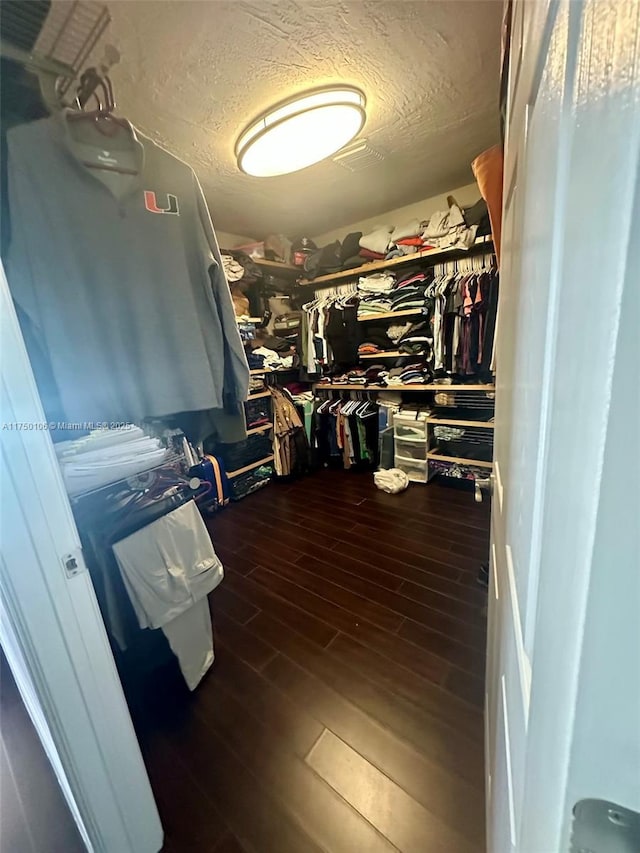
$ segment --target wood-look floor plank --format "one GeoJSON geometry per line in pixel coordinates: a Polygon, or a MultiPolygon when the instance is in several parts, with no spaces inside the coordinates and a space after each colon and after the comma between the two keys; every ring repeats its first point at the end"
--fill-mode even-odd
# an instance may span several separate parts
{"type": "MultiPolygon", "coordinates": [[[[335,496],[328,500],[321,495],[313,493],[305,498],[305,512],[335,519],[337,514],[341,521],[346,520],[355,524],[366,524],[369,518],[396,525],[401,517],[403,523],[401,528],[403,536],[410,538],[417,538],[421,541],[433,539],[442,546],[458,542],[470,545],[488,545],[488,533],[483,529],[474,528],[447,519],[446,527],[442,523],[442,516],[417,512],[413,512],[409,509],[374,507],[371,512],[367,511],[369,506],[366,501],[361,505],[351,504],[335,496]]],[[[300,511],[295,494],[280,495],[276,493],[271,503],[271,507],[278,507],[287,510],[300,511]]]]}
{"type": "Polygon", "coordinates": [[[177,849],[188,851],[213,851],[229,831],[225,820],[212,800],[200,786],[195,778],[186,768],[179,754],[164,734],[155,731],[148,734],[141,733],[141,745],[145,762],[154,793],[165,835],[165,846],[168,850],[175,845],[177,849]]]}
{"type": "MultiPolygon", "coordinates": [[[[228,747],[251,769],[253,774],[282,801],[283,808],[323,850],[330,850],[336,853],[351,853],[355,850],[366,850],[372,853],[393,853],[393,847],[354,809],[308,767],[302,758],[296,755],[292,747],[287,731],[279,732],[265,725],[252,706],[238,700],[228,691],[224,682],[214,695],[210,693],[197,710],[228,747]],[[280,796],[284,790],[286,797],[280,796]]],[[[312,748],[313,742],[307,745],[306,753],[312,748]]]]}
{"type": "Polygon", "coordinates": [[[222,583],[210,594],[209,598],[210,608],[213,614],[218,606],[221,608],[237,622],[242,625],[256,615],[259,610],[253,603],[234,594],[230,588],[229,584],[222,583]]]}
{"type": "Polygon", "coordinates": [[[274,648],[263,642],[244,626],[238,625],[226,612],[223,605],[217,604],[215,598],[211,603],[213,618],[214,633],[224,635],[226,643],[232,646],[245,661],[258,670],[272,658],[276,652],[274,648]]]}
{"type": "MultiPolygon", "coordinates": [[[[429,749],[420,751],[381,724],[334,689],[284,656],[278,654],[264,669],[262,675],[276,685],[315,718],[397,783],[413,797],[428,807],[433,801],[433,789],[450,792],[453,803],[462,799],[483,800],[484,777],[483,772],[482,751],[477,744],[459,733],[455,739],[450,731],[433,723],[425,732],[429,740],[429,749]]],[[[450,808],[445,804],[441,810],[450,808]]]]}
{"type": "Polygon", "coordinates": [[[454,554],[451,550],[449,542],[439,543],[438,541],[432,542],[425,537],[424,541],[406,537],[402,535],[402,528],[395,524],[379,525],[375,528],[365,524],[357,524],[349,530],[348,540],[358,543],[376,536],[381,539],[386,548],[432,559],[439,562],[459,568],[466,568],[471,571],[475,564],[475,558],[465,555],[454,554]]]}
{"type": "Polygon", "coordinates": [[[332,733],[326,731],[313,748],[307,761],[339,794],[352,804],[404,853],[424,853],[431,850],[454,851],[458,853],[477,853],[477,848],[463,836],[424,808],[393,782],[332,733]]]}
{"type": "Polygon", "coordinates": [[[477,583],[478,567],[489,546],[489,507],[475,505],[472,495],[436,485],[413,486],[399,495],[386,495],[375,488],[370,474],[324,470],[297,481],[274,484],[206,520],[226,577],[210,597],[217,661],[194,693],[162,676],[160,694],[143,704],[136,723],[167,833],[164,853],[358,853],[368,851],[483,851],[484,735],[482,713],[487,594],[477,583]]]}
{"type": "MultiPolygon", "coordinates": [[[[256,596],[255,600],[259,600],[265,610],[278,618],[278,604],[272,600],[274,596],[290,601],[296,601],[297,605],[302,607],[305,614],[311,614],[333,628],[330,639],[322,645],[326,646],[338,631],[357,632],[359,626],[364,623],[362,617],[330,602],[320,596],[294,584],[286,578],[260,566],[247,579],[232,579],[238,590],[242,589],[248,597],[256,596]],[[254,588],[249,586],[252,581],[261,587],[257,595],[254,588]],[[271,599],[264,596],[271,594],[271,599]]],[[[296,626],[289,622],[291,626],[296,626]]]]}
{"type": "Polygon", "coordinates": [[[230,574],[227,579],[227,585],[238,594],[257,603],[275,617],[280,619],[311,642],[324,648],[335,636],[338,629],[330,623],[322,621],[322,616],[318,614],[316,608],[300,607],[309,601],[297,593],[297,587],[289,598],[284,590],[277,591],[277,577],[271,575],[264,584],[260,584],[260,579],[264,577],[264,570],[258,566],[248,577],[230,574]],[[272,596],[268,591],[273,589],[276,594],[272,596]]]}
{"type": "Polygon", "coordinates": [[[289,748],[298,756],[304,757],[325,728],[324,724],[316,719],[297,704],[283,691],[278,688],[269,677],[254,670],[221,642],[218,647],[215,682],[213,686],[207,685],[211,701],[216,702],[216,691],[219,685],[230,693],[268,728],[287,742],[289,748]]]}
{"type": "MultiPolygon", "coordinates": [[[[484,636],[476,623],[476,611],[466,605],[436,594],[428,605],[403,594],[380,587],[375,583],[342,570],[342,561],[338,556],[334,564],[308,557],[299,559],[298,565],[318,578],[324,578],[400,615],[445,633],[460,635],[462,640],[473,643],[484,636]],[[456,611],[452,617],[451,610],[456,611]],[[433,607],[434,601],[437,607],[433,607]]],[[[425,590],[421,598],[429,598],[429,592],[425,590]]]]}
{"type": "Polygon", "coordinates": [[[484,673],[486,654],[486,643],[484,639],[480,640],[475,644],[468,644],[468,642],[460,642],[449,635],[443,634],[430,628],[407,619],[403,623],[398,632],[398,636],[423,649],[434,652],[456,666],[475,675],[480,675],[484,673]]]}
{"type": "Polygon", "coordinates": [[[484,708],[485,694],[484,672],[479,675],[468,673],[457,667],[453,666],[447,674],[443,683],[447,690],[462,699],[475,705],[480,708],[484,708]]]}
{"type": "MultiPolygon", "coordinates": [[[[435,683],[440,683],[444,674],[443,659],[463,667],[472,665],[474,650],[456,643],[447,636],[431,632],[432,641],[429,647],[422,636],[419,650],[407,644],[403,637],[384,630],[363,618],[328,602],[320,596],[298,588],[284,577],[258,566],[248,579],[231,579],[237,590],[251,597],[252,593],[247,581],[257,581],[267,590],[285,599],[298,601],[304,604],[305,610],[323,620],[337,630],[350,636],[392,660],[404,664],[410,659],[412,663],[412,669],[435,683]]],[[[278,617],[278,612],[263,596],[259,602],[266,611],[278,617]]],[[[330,645],[335,633],[324,645],[330,645]]],[[[304,627],[296,629],[305,634],[304,627]]]]}
{"type": "Polygon", "coordinates": [[[353,668],[358,668],[370,677],[375,676],[378,682],[417,705],[422,702],[426,681],[433,685],[442,685],[450,666],[440,659],[431,656],[422,661],[419,655],[404,660],[405,666],[400,663],[398,653],[392,660],[387,653],[383,655],[345,634],[338,634],[328,647],[335,656],[343,660],[353,668]]]}
{"type": "Polygon", "coordinates": [[[290,564],[283,561],[279,561],[270,568],[275,573],[302,588],[315,593],[328,601],[361,617],[386,630],[393,632],[401,625],[403,617],[384,606],[333,582],[325,576],[310,571],[306,571],[303,564],[290,564]]]}
{"type": "Polygon", "coordinates": [[[249,557],[241,554],[216,547],[216,551],[223,564],[225,569],[231,569],[241,574],[246,575],[250,573],[255,567],[257,563],[249,557]]]}
{"type": "MultiPolygon", "coordinates": [[[[419,726],[428,725],[431,717],[435,717],[446,725],[472,736],[481,737],[481,715],[471,706],[424,679],[414,676],[409,677],[388,659],[353,641],[352,661],[332,651],[319,649],[262,610],[247,626],[264,644],[269,644],[350,698],[357,704],[366,703],[366,709],[375,715],[382,712],[391,728],[401,724],[404,731],[412,728],[416,719],[420,720],[419,726]],[[404,714],[402,723],[394,723],[393,709],[400,709],[404,714]],[[398,689],[401,684],[405,690],[398,689]]],[[[420,742],[420,736],[414,730],[408,738],[414,742],[420,742]]],[[[341,645],[346,644],[350,639],[340,634],[341,645]]]]}
{"type": "Polygon", "coordinates": [[[230,748],[215,726],[211,725],[209,715],[196,706],[188,722],[178,731],[171,732],[189,767],[198,777],[202,785],[224,814],[233,832],[242,844],[246,843],[257,851],[268,853],[318,853],[322,848],[315,843],[272,792],[272,786],[262,782],[230,748]]]}

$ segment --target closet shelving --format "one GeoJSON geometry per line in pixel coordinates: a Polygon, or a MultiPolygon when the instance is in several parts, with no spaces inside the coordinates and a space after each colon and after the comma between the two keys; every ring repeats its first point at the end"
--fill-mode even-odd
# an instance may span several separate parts
{"type": "Polygon", "coordinates": [[[484,236],[476,239],[472,247],[467,250],[456,247],[441,249],[429,249],[420,251],[404,257],[387,260],[373,261],[356,268],[320,276],[312,280],[300,279],[299,287],[312,290],[320,286],[328,286],[336,281],[358,277],[375,271],[413,264],[424,259],[437,261],[439,259],[454,259],[458,257],[466,257],[475,249],[481,248],[485,249],[493,243],[492,236],[484,236]]]}
{"type": "Polygon", "coordinates": [[[425,422],[429,424],[448,426],[454,426],[478,428],[482,428],[494,430],[494,422],[450,418],[428,417],[425,422]]]}
{"type": "MultiPolygon", "coordinates": [[[[366,385],[351,383],[336,384],[322,383],[315,383],[312,390],[333,390],[374,391],[394,391],[398,390],[407,391],[427,392],[466,391],[477,391],[494,392],[496,387],[492,384],[431,384],[415,385],[411,384],[382,386],[378,385],[366,385]]],[[[446,423],[442,420],[438,419],[438,423],[446,423]]]]}
{"type": "Polygon", "coordinates": [[[425,312],[420,308],[415,308],[402,311],[394,311],[362,315],[358,317],[358,322],[369,322],[388,319],[394,319],[421,315],[425,312]]]}
{"type": "Polygon", "coordinates": [[[248,394],[248,399],[251,400],[257,399],[270,396],[270,391],[266,390],[268,391],[262,391],[252,394],[248,394]]]}
{"type": "Polygon", "coordinates": [[[371,359],[382,358],[380,359],[405,357],[411,354],[400,351],[382,351],[375,353],[370,353],[359,355],[359,359],[371,359]]]}
{"type": "Polygon", "coordinates": [[[290,276],[299,276],[303,270],[302,268],[287,264],[262,258],[252,258],[253,262],[259,267],[265,269],[272,274],[278,274],[290,276]]]}
{"type": "Polygon", "coordinates": [[[271,424],[256,427],[247,430],[247,436],[255,434],[258,434],[270,431],[273,428],[271,424]]]}
{"type": "Polygon", "coordinates": [[[446,456],[434,451],[427,451],[427,459],[437,460],[443,462],[448,462],[460,464],[468,466],[479,467],[491,469],[493,467],[493,463],[488,461],[476,460],[464,457],[446,456]]]}
{"type": "Polygon", "coordinates": [[[233,479],[254,469],[271,462],[275,459],[272,454],[257,461],[231,472],[227,472],[228,479],[233,479]]]}

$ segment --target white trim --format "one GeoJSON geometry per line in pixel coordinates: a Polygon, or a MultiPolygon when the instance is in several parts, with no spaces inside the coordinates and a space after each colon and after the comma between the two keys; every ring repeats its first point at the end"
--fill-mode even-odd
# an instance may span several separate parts
{"type": "MultiPolygon", "coordinates": [[[[62,558],[67,553],[80,553],[79,539],[49,434],[44,429],[0,429],[2,556],[0,567],[0,592],[3,604],[3,637],[11,636],[20,654],[13,654],[11,662],[19,685],[31,684],[30,710],[35,720],[45,720],[51,737],[45,748],[58,756],[57,772],[65,777],[72,795],[70,808],[80,814],[84,833],[97,853],[156,853],[162,845],[162,829],[88,572],[79,555],[80,572],[69,579],[65,573],[62,558]]],[[[0,278],[0,405],[3,423],[37,424],[46,422],[2,267],[0,278]]]]}
{"type": "Polygon", "coordinates": [[[505,549],[509,590],[510,608],[517,656],[519,677],[523,703],[525,730],[527,723],[530,703],[531,681],[531,664],[524,647],[522,627],[511,547],[506,544],[505,549]]]}
{"type": "Polygon", "coordinates": [[[510,726],[509,728],[508,704],[506,693],[506,680],[504,675],[501,676],[501,694],[503,713],[503,722],[505,757],[507,776],[508,802],[510,837],[512,847],[516,848],[516,835],[515,812],[513,782],[511,759],[510,726]]]}

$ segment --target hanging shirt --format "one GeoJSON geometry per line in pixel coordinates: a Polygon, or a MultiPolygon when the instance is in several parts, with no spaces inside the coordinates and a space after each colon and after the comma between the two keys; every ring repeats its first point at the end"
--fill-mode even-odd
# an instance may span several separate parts
{"type": "Polygon", "coordinates": [[[100,135],[102,151],[77,140],[76,124],[60,116],[16,127],[8,133],[9,194],[12,226],[8,276],[13,297],[25,312],[48,359],[66,417],[71,421],[140,421],[145,418],[205,410],[236,411],[248,392],[249,373],[218,246],[202,191],[192,169],[131,128],[119,128],[115,136],[100,135]],[[83,166],[89,147],[102,163],[136,162],[134,175],[100,172],[83,166]]]}

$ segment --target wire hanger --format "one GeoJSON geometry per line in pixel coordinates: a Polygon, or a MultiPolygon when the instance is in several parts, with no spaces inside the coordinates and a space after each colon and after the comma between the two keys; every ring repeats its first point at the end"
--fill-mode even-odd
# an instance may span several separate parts
{"type": "MultiPolygon", "coordinates": [[[[82,122],[91,122],[101,134],[107,137],[114,137],[120,128],[125,128],[133,137],[134,133],[131,124],[125,119],[116,117],[113,113],[117,106],[111,80],[107,72],[120,58],[119,52],[112,45],[106,45],[104,62],[98,68],[93,66],[85,70],[81,75],[73,104],[75,109],[66,113],[66,120],[73,123],[82,122]],[[94,109],[87,109],[88,105],[95,101],[94,109]]],[[[138,171],[108,164],[83,161],[83,165],[89,168],[129,175],[137,175],[138,171]]]]}

